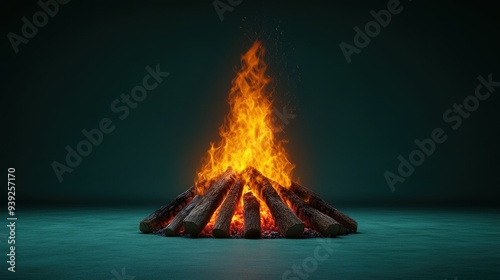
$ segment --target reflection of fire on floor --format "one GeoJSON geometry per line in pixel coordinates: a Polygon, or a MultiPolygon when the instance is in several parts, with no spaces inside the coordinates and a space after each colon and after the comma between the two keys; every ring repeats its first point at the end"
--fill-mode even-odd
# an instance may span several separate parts
{"type": "Polygon", "coordinates": [[[310,190],[291,180],[291,172],[295,166],[288,160],[284,145],[285,141],[276,139],[272,124],[272,103],[265,88],[271,79],[265,74],[267,67],[263,60],[264,50],[260,42],[255,42],[248,52],[242,56],[242,68],[237,74],[229,95],[230,112],[220,130],[221,140],[217,145],[212,143],[201,169],[198,173],[195,185],[144,219],[140,224],[140,230],[147,233],[156,232],[166,236],[187,235],[194,237],[200,236],[262,238],[275,238],[279,237],[294,238],[321,236],[330,237],[357,231],[357,223],[346,215],[331,206],[310,190]]]}

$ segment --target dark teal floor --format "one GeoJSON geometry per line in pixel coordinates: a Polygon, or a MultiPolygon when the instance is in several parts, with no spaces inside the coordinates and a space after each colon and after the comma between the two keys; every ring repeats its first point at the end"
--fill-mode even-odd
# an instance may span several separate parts
{"type": "MultiPolygon", "coordinates": [[[[500,279],[500,212],[496,210],[434,210],[430,211],[366,208],[342,209],[358,221],[360,233],[332,239],[275,240],[210,239],[168,238],[138,233],[138,222],[154,209],[150,207],[130,209],[97,209],[93,208],[24,210],[18,213],[17,232],[17,254],[16,273],[7,272],[7,264],[0,274],[0,279],[114,279],[118,280],[167,279],[399,279],[500,279]],[[292,266],[298,266],[302,271],[293,275],[292,266]]],[[[6,232],[4,227],[1,247],[4,260],[7,249],[6,232]]]]}

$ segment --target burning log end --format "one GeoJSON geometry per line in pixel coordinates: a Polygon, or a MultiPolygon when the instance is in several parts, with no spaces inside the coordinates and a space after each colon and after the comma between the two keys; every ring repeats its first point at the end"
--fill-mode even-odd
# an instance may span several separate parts
{"type": "Polygon", "coordinates": [[[252,228],[254,229],[250,229],[246,231],[245,230],[244,238],[249,239],[260,239],[261,237],[261,231],[260,229],[252,228]]]}
{"type": "Polygon", "coordinates": [[[203,230],[196,222],[189,221],[185,221],[183,222],[184,232],[185,232],[191,235],[191,237],[197,237],[199,233],[203,230]]]}
{"type": "Polygon", "coordinates": [[[217,229],[215,227],[212,231],[212,235],[216,238],[228,238],[230,237],[229,233],[221,229],[217,229]]]}

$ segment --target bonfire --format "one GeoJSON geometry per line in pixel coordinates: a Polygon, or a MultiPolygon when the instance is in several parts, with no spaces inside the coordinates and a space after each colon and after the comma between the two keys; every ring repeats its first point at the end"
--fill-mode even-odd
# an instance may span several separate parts
{"type": "Polygon", "coordinates": [[[267,87],[271,79],[266,74],[267,67],[264,61],[265,50],[260,42],[255,42],[252,46],[241,58],[241,67],[233,81],[228,100],[230,111],[220,129],[221,140],[217,144],[211,143],[208,153],[202,161],[202,165],[196,176],[193,186],[170,202],[157,210],[140,222],[140,230],[145,233],[156,233],[167,236],[215,237],[274,238],[278,237],[295,238],[318,236],[331,237],[357,231],[357,222],[332,206],[311,190],[292,180],[292,172],[295,167],[288,158],[284,145],[286,141],[277,139],[272,123],[272,104],[267,87]]]}

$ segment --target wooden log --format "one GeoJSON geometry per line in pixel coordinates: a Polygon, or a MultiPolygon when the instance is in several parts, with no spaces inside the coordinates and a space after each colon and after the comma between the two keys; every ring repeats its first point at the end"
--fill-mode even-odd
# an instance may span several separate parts
{"type": "Polygon", "coordinates": [[[243,197],[244,209],[244,214],[243,212],[244,220],[244,237],[250,239],[256,239],[261,238],[261,234],[260,211],[260,205],[257,199],[251,192],[247,192],[243,197]]]}
{"type": "Polygon", "coordinates": [[[190,201],[195,194],[195,186],[192,186],[187,190],[179,195],[173,200],[169,203],[163,206],[152,213],[147,217],[140,222],[140,231],[144,233],[149,233],[155,230],[165,227],[171,219],[181,211],[190,201]]]}
{"type": "Polygon", "coordinates": [[[228,168],[228,170],[208,189],[203,197],[198,204],[189,214],[185,219],[183,223],[184,231],[193,237],[197,237],[207,224],[214,212],[222,202],[229,190],[236,180],[235,175],[231,168],[228,168]]]}
{"type": "Polygon", "coordinates": [[[230,237],[230,229],[231,221],[242,194],[244,183],[241,179],[238,179],[231,188],[228,194],[224,200],[220,209],[216,222],[212,231],[213,236],[217,238],[225,238],[230,237]]]}
{"type": "Polygon", "coordinates": [[[193,210],[201,199],[203,197],[199,195],[195,195],[189,204],[177,214],[174,218],[166,227],[161,230],[160,234],[166,236],[176,236],[178,235],[183,224],[184,219],[188,216],[190,212],[193,210]]]}
{"type": "Polygon", "coordinates": [[[344,227],[332,218],[322,213],[307,203],[290,190],[285,188],[277,183],[276,185],[278,192],[284,201],[293,209],[295,213],[300,219],[306,223],[306,226],[311,227],[318,231],[322,235],[325,237],[334,237],[344,232],[344,227]]]}
{"type": "Polygon", "coordinates": [[[357,222],[342,212],[337,209],[333,207],[312,191],[304,187],[297,183],[292,182],[290,189],[292,191],[306,202],[321,212],[331,217],[337,221],[341,224],[346,228],[356,232],[358,226],[357,222]]]}
{"type": "Polygon", "coordinates": [[[252,172],[251,181],[252,179],[251,187],[257,196],[266,203],[281,234],[286,238],[298,238],[302,237],[305,225],[294,213],[290,208],[285,205],[276,191],[272,186],[269,180],[258,171],[252,168],[252,172]]]}

